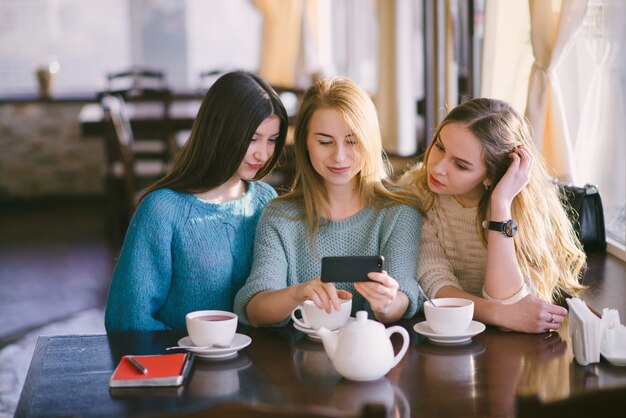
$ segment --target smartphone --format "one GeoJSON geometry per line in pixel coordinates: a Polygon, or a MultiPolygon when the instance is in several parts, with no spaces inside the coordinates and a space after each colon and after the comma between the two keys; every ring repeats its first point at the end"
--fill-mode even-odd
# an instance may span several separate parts
{"type": "Polygon", "coordinates": [[[375,256],[349,256],[327,257],[322,257],[321,282],[356,282],[369,281],[367,274],[371,272],[382,272],[384,267],[384,257],[380,255],[375,256]]]}

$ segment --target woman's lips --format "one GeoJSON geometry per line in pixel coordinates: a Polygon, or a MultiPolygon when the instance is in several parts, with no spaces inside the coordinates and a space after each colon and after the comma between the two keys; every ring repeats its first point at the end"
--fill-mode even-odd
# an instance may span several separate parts
{"type": "Polygon", "coordinates": [[[437,187],[443,187],[444,185],[444,184],[438,181],[431,175],[429,175],[429,179],[431,184],[437,187]]]}
{"type": "Polygon", "coordinates": [[[329,171],[335,174],[342,174],[349,170],[349,167],[327,167],[329,171]]]}
{"type": "Polygon", "coordinates": [[[264,164],[253,164],[247,163],[250,168],[255,170],[259,170],[263,165],[264,164]]]}

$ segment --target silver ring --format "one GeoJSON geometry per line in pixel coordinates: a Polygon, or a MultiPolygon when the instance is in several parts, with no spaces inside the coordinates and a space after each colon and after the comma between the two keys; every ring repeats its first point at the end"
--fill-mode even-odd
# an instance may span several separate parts
{"type": "Polygon", "coordinates": [[[551,323],[555,322],[554,321],[554,315],[555,314],[551,313],[551,317],[549,321],[551,323]]]}

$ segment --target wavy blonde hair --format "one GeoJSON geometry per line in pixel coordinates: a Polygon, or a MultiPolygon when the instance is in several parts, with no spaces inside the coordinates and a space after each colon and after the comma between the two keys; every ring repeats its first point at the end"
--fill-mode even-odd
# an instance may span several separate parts
{"type": "Polygon", "coordinates": [[[383,148],[376,109],[371,99],[363,89],[350,79],[342,77],[320,80],[308,89],[299,110],[294,132],[294,149],[296,164],[296,175],[290,192],[277,199],[300,201],[304,207],[304,216],[311,239],[311,246],[315,247],[315,238],[324,216],[328,217],[329,209],[328,195],[322,178],[315,170],[310,160],[307,149],[307,143],[310,121],[315,111],[324,108],[334,109],[341,115],[356,142],[354,145],[362,168],[358,175],[358,193],[365,203],[377,207],[388,207],[401,203],[415,205],[415,197],[402,191],[393,191],[386,188],[383,182],[392,171],[383,148]]]}
{"type": "Polygon", "coordinates": [[[427,162],[436,139],[444,126],[454,123],[461,124],[471,132],[481,143],[483,160],[487,168],[486,174],[491,186],[483,195],[478,206],[476,226],[485,247],[487,242],[487,233],[481,224],[487,217],[491,192],[510,165],[509,152],[522,145],[534,156],[529,184],[513,199],[511,212],[519,227],[514,243],[518,263],[524,276],[530,279],[538,294],[546,301],[553,302],[565,294],[574,295],[584,288],[579,281],[586,267],[586,256],[563,207],[559,190],[548,174],[544,161],[533,143],[529,123],[504,101],[484,98],[478,98],[466,102],[454,108],[438,126],[423,159],[424,163],[410,171],[401,181],[403,186],[420,198],[421,207],[426,213],[433,205],[437,196],[427,186],[427,162]]]}

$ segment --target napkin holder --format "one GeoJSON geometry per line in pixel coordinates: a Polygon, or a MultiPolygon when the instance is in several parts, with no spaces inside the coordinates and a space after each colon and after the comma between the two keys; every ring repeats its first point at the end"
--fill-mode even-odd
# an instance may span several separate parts
{"type": "Polygon", "coordinates": [[[594,314],[582,300],[577,298],[568,298],[567,302],[570,308],[568,331],[571,338],[574,356],[577,362],[583,366],[600,361],[600,353],[613,365],[626,365],[626,327],[620,323],[619,312],[615,309],[603,308],[601,318],[594,314]]]}
{"type": "Polygon", "coordinates": [[[568,298],[567,302],[570,308],[568,331],[572,341],[572,346],[575,359],[581,365],[585,366],[592,363],[597,363],[600,361],[601,327],[601,321],[599,317],[595,315],[581,299],[575,298],[568,298]]]}

